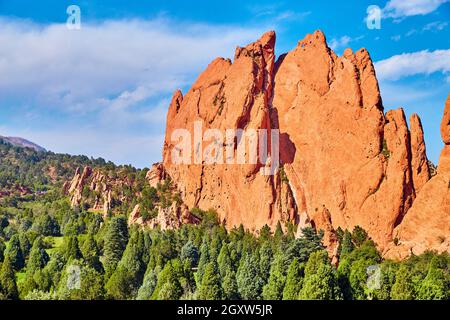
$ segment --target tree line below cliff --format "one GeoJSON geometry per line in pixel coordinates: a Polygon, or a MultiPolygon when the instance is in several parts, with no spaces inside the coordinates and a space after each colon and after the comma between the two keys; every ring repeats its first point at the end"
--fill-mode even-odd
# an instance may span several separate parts
{"type": "Polygon", "coordinates": [[[340,230],[339,266],[332,265],[327,253],[321,243],[322,233],[309,228],[303,229],[303,237],[295,238],[295,226],[287,225],[284,233],[280,224],[273,234],[268,227],[261,228],[257,236],[241,227],[228,231],[218,223],[214,211],[194,210],[203,219],[200,225],[183,225],[179,230],[145,230],[127,225],[126,217],[119,216],[103,219],[100,215],[78,209],[71,209],[67,200],[63,198],[55,201],[42,200],[21,203],[15,208],[0,208],[0,297],[6,299],[136,299],[140,300],[193,299],[287,299],[449,299],[449,272],[450,258],[448,254],[438,255],[430,252],[401,262],[383,260],[364,230],[357,227],[352,232],[340,230]],[[379,273],[371,277],[370,268],[375,268],[379,273]]]}
{"type": "MultiPolygon", "coordinates": [[[[15,147],[0,141],[0,191],[5,193],[0,198],[0,299],[7,299],[214,299],[348,299],[448,299],[450,295],[450,255],[428,252],[420,256],[414,256],[400,263],[382,259],[374,243],[363,229],[357,227],[353,230],[338,230],[339,246],[338,250],[339,262],[337,266],[332,264],[322,244],[322,233],[309,228],[303,230],[303,237],[295,238],[297,231],[295,225],[278,226],[273,233],[267,226],[258,231],[256,235],[241,227],[228,231],[218,223],[215,211],[191,210],[202,219],[201,225],[184,225],[177,230],[144,229],[127,225],[126,215],[133,204],[138,202],[149,211],[161,201],[160,196],[169,197],[171,191],[163,186],[155,189],[144,186],[146,170],[139,170],[129,166],[117,166],[104,160],[41,152],[26,148],[15,147]],[[88,202],[72,209],[68,198],[62,191],[62,183],[71,179],[76,168],[87,165],[100,168],[112,176],[123,175],[135,182],[129,194],[149,194],[123,205],[106,217],[91,211],[88,202]],[[23,194],[22,189],[30,190],[23,194]]],[[[86,190],[88,200],[92,191],[86,190]]]]}

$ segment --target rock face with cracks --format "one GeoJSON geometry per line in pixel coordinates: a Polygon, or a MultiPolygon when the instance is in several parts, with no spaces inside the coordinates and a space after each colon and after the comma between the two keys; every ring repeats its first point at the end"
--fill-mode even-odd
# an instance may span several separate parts
{"type": "MultiPolygon", "coordinates": [[[[331,256],[335,254],[337,245],[336,228],[352,230],[356,225],[364,228],[386,257],[399,259],[428,250],[449,251],[450,220],[450,96],[447,102],[441,128],[444,147],[436,175],[430,180],[431,176],[420,118],[415,113],[411,116],[409,129],[403,109],[384,111],[373,63],[366,49],[355,51],[348,49],[339,57],[328,47],[324,34],[320,31],[309,34],[291,51],[275,59],[275,32],[266,32],[258,41],[236,49],[234,61],[218,58],[211,62],[185,94],[178,90],[173,95],[168,111],[162,163],[155,164],[147,174],[149,185],[155,186],[169,177],[180,194],[184,206],[168,209],[172,214],[162,213],[150,223],[169,228],[185,223],[199,223],[190,219],[189,210],[197,207],[204,210],[215,209],[221,222],[229,228],[241,225],[257,233],[266,224],[274,229],[278,222],[298,224],[298,237],[303,227],[310,226],[324,231],[324,242],[331,256]],[[263,175],[268,170],[278,157],[280,165],[274,175],[263,175]],[[267,136],[246,134],[267,129],[267,136]],[[278,130],[279,136],[272,136],[269,130],[278,130]],[[279,149],[272,149],[278,140],[279,149]],[[244,130],[242,137],[235,133],[244,130]],[[258,148],[252,149],[250,141],[258,148]],[[267,148],[259,148],[265,143],[267,148]]],[[[72,201],[78,202],[78,181],[69,186],[73,196],[72,201]]],[[[130,223],[141,223],[137,206],[130,217],[130,223]]],[[[83,181],[83,174],[77,172],[77,180],[83,181]]]]}
{"type": "Polygon", "coordinates": [[[412,206],[405,216],[401,223],[394,230],[393,234],[395,241],[389,245],[385,251],[385,256],[394,259],[403,259],[413,254],[417,255],[422,253],[427,250],[434,250],[438,252],[450,252],[450,94],[445,105],[444,116],[440,126],[442,139],[444,143],[444,147],[440,157],[437,174],[422,186],[412,206]]]}
{"type": "MultiPolygon", "coordinates": [[[[292,222],[300,227],[311,226],[325,231],[324,241],[332,254],[336,246],[335,231],[338,227],[351,230],[358,225],[365,229],[380,248],[392,255],[401,248],[392,247],[394,241],[409,241],[409,248],[448,250],[444,240],[436,244],[449,234],[448,201],[441,204],[436,209],[445,220],[439,231],[424,226],[423,234],[440,239],[419,245],[420,239],[412,235],[415,224],[439,223],[432,214],[426,215],[418,203],[439,198],[429,185],[447,183],[445,172],[450,170],[450,130],[448,124],[448,109],[441,128],[446,145],[439,166],[439,175],[431,180],[421,121],[415,113],[411,116],[409,129],[403,109],[384,111],[374,67],[368,51],[362,48],[356,52],[348,49],[339,57],[328,47],[324,34],[317,30],[300,41],[295,49],[275,59],[275,32],[265,33],[260,39],[244,48],[237,48],[234,61],[218,58],[210,64],[184,96],[179,90],[175,92],[168,110],[166,135],[163,150],[163,171],[174,180],[183,200],[189,208],[216,209],[221,220],[230,228],[242,224],[248,229],[256,231],[266,224],[273,228],[279,222],[292,222]],[[228,129],[279,129],[279,153],[281,169],[276,175],[266,176],[259,174],[265,163],[238,165],[207,163],[197,156],[213,143],[217,143],[220,157],[237,157],[235,153],[227,154],[227,141],[202,140],[196,143],[195,129],[200,122],[202,130],[215,129],[224,132],[228,129]],[[174,132],[181,128],[187,130],[194,139],[187,142],[192,151],[182,164],[173,162],[180,141],[174,138],[174,132]]],[[[273,142],[269,139],[267,150],[273,142]]]]}

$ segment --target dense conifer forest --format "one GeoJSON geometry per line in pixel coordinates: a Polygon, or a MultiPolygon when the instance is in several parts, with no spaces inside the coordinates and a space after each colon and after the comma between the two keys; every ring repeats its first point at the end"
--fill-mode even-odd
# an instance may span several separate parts
{"type": "MultiPolygon", "coordinates": [[[[128,225],[126,213],[115,212],[105,217],[86,208],[71,207],[68,197],[61,192],[61,183],[71,179],[76,167],[87,165],[104,168],[108,172],[126,169],[131,175],[141,172],[131,167],[120,167],[106,161],[42,152],[16,147],[0,142],[0,190],[5,192],[0,198],[0,299],[22,299],[37,300],[60,299],[87,299],[188,300],[193,299],[216,300],[298,300],[324,299],[341,300],[361,300],[370,299],[389,300],[432,299],[447,300],[450,294],[450,255],[430,252],[399,262],[383,260],[374,243],[362,228],[357,227],[352,230],[338,230],[339,246],[338,250],[339,262],[332,264],[328,254],[322,244],[323,233],[310,228],[303,229],[301,238],[293,236],[298,233],[294,225],[279,225],[273,232],[266,226],[257,232],[250,233],[241,226],[228,231],[219,223],[214,211],[191,210],[201,219],[200,225],[184,225],[176,230],[151,229],[128,225]],[[21,188],[27,188],[30,192],[17,192],[21,188]]],[[[158,201],[162,188],[146,188],[152,196],[146,202],[158,201]]]]}

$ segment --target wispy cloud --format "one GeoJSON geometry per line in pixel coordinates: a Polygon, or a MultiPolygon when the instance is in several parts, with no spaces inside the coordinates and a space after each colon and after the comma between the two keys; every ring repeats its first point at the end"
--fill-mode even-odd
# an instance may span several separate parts
{"type": "Polygon", "coordinates": [[[7,135],[23,136],[45,146],[52,151],[101,156],[119,163],[131,162],[139,167],[161,158],[162,136],[164,132],[166,114],[171,95],[175,89],[187,87],[212,59],[218,56],[233,57],[235,47],[256,40],[267,28],[263,25],[248,28],[232,25],[213,25],[198,23],[188,23],[161,18],[153,20],[113,20],[90,24],[82,24],[82,30],[68,30],[64,24],[41,25],[27,21],[0,18],[0,108],[13,110],[9,103],[16,104],[30,120],[9,114],[7,119],[0,119],[0,132],[7,135]]]}
{"type": "Polygon", "coordinates": [[[41,105],[50,105],[65,109],[80,112],[98,108],[101,104],[110,100],[112,108],[120,108],[143,100],[151,96],[169,92],[191,80],[192,76],[217,56],[232,56],[234,47],[255,40],[264,30],[229,26],[218,26],[199,24],[185,24],[163,19],[148,21],[139,20],[119,21],[108,21],[97,24],[83,24],[81,30],[70,31],[63,25],[56,24],[43,26],[21,21],[14,21],[2,19],[0,31],[0,99],[8,95],[29,97],[41,105]]]}
{"type": "Polygon", "coordinates": [[[439,21],[435,21],[427,24],[423,27],[422,31],[440,31],[444,29],[448,26],[448,22],[439,21]]]}
{"type": "Polygon", "coordinates": [[[421,74],[428,75],[437,72],[446,73],[450,72],[450,49],[445,50],[438,50],[432,51],[426,50],[410,53],[405,53],[393,56],[387,59],[376,62],[375,66],[379,80],[397,80],[401,78],[421,74]]]}
{"type": "Polygon", "coordinates": [[[329,46],[331,49],[336,51],[347,47],[349,46],[351,42],[355,42],[360,40],[364,38],[364,36],[360,36],[356,37],[353,38],[347,35],[345,35],[339,38],[334,38],[329,42],[329,46]]]}
{"type": "Polygon", "coordinates": [[[403,18],[411,16],[420,15],[426,15],[438,9],[441,5],[445,3],[450,2],[450,0],[410,0],[406,1],[402,0],[390,0],[386,5],[383,10],[383,16],[387,18],[403,18]]]}

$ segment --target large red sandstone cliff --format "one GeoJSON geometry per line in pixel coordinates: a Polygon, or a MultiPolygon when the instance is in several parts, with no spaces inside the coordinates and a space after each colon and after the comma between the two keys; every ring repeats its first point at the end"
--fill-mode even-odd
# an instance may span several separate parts
{"type": "MultiPolygon", "coordinates": [[[[184,203],[160,211],[156,219],[143,223],[137,205],[130,216],[129,222],[165,228],[177,227],[182,223],[199,223],[188,211],[195,207],[206,210],[213,208],[218,212],[220,220],[230,228],[242,224],[255,233],[266,224],[274,228],[278,222],[298,224],[299,236],[303,227],[312,226],[325,231],[324,242],[332,256],[337,246],[336,228],[352,230],[356,225],[365,228],[387,258],[402,259],[412,254],[419,254],[428,249],[441,252],[450,250],[450,94],[447,102],[441,128],[442,136],[445,146],[440,159],[437,173],[432,179],[426,152],[423,128],[418,115],[412,114],[408,126],[403,109],[384,111],[373,63],[365,48],[354,53],[348,48],[340,58],[328,47],[324,34],[318,30],[298,42],[297,48],[275,59],[275,32],[267,32],[257,41],[243,48],[237,47],[233,62],[222,58],[214,59],[184,96],[178,89],[174,94],[168,110],[166,133],[163,149],[163,162],[154,165],[146,176],[149,184],[155,187],[170,176],[184,203]],[[218,150],[225,163],[229,160],[234,163],[239,159],[238,139],[222,141],[211,136],[198,142],[195,138],[199,123],[203,134],[208,129],[214,129],[226,135],[226,130],[279,129],[279,146],[280,170],[274,175],[262,175],[260,170],[269,167],[274,158],[271,148],[273,141],[268,137],[268,159],[264,162],[242,164],[224,164],[210,163],[197,157],[207,150],[218,150]],[[179,139],[172,139],[178,129],[184,129],[192,139],[187,142],[191,150],[187,158],[189,164],[174,163],[174,155],[180,155],[179,139]]],[[[91,178],[92,172],[88,167],[82,174],[79,170],[68,188],[74,205],[79,204],[84,184],[91,182],[93,190],[104,190],[102,199],[97,199],[95,206],[107,212],[111,202],[111,193],[104,176],[96,174],[91,178]]],[[[253,154],[248,145],[245,149],[246,160],[253,154]]],[[[256,142],[261,145],[261,136],[255,136],[256,142]]],[[[257,157],[263,156],[257,148],[257,157]]]]}
{"type": "MultiPolygon", "coordinates": [[[[279,221],[291,221],[302,226],[310,225],[326,231],[325,242],[333,249],[335,241],[334,231],[339,227],[350,229],[357,225],[365,228],[381,248],[391,252],[404,250],[403,246],[410,248],[448,250],[449,223],[448,190],[448,173],[450,166],[450,129],[443,125],[443,139],[447,144],[442,156],[438,174],[431,182],[421,122],[417,114],[411,117],[409,130],[403,109],[384,112],[374,68],[368,52],[364,48],[354,53],[348,48],[340,58],[328,47],[324,34],[318,30],[299,42],[296,48],[275,60],[275,32],[268,32],[255,42],[243,48],[238,47],[233,61],[218,58],[209,65],[184,96],[179,90],[175,92],[168,110],[166,134],[163,150],[163,162],[152,172],[163,172],[175,181],[184,201],[189,208],[216,209],[222,221],[229,227],[241,224],[255,232],[266,224],[272,227],[279,221]],[[171,140],[174,129],[185,128],[194,136],[194,122],[202,122],[202,129],[217,129],[223,132],[227,129],[279,129],[282,175],[266,176],[259,174],[260,164],[237,165],[196,163],[194,151],[190,159],[192,164],[174,164],[171,157],[177,143],[171,140]],[[434,239],[417,248],[424,234],[434,239]],[[436,206],[419,203],[432,201],[436,206]],[[438,198],[447,199],[437,205],[438,198]],[[399,248],[391,243],[394,239],[399,248]]],[[[206,148],[211,142],[204,142],[199,146],[191,141],[193,150],[206,148]]]]}

